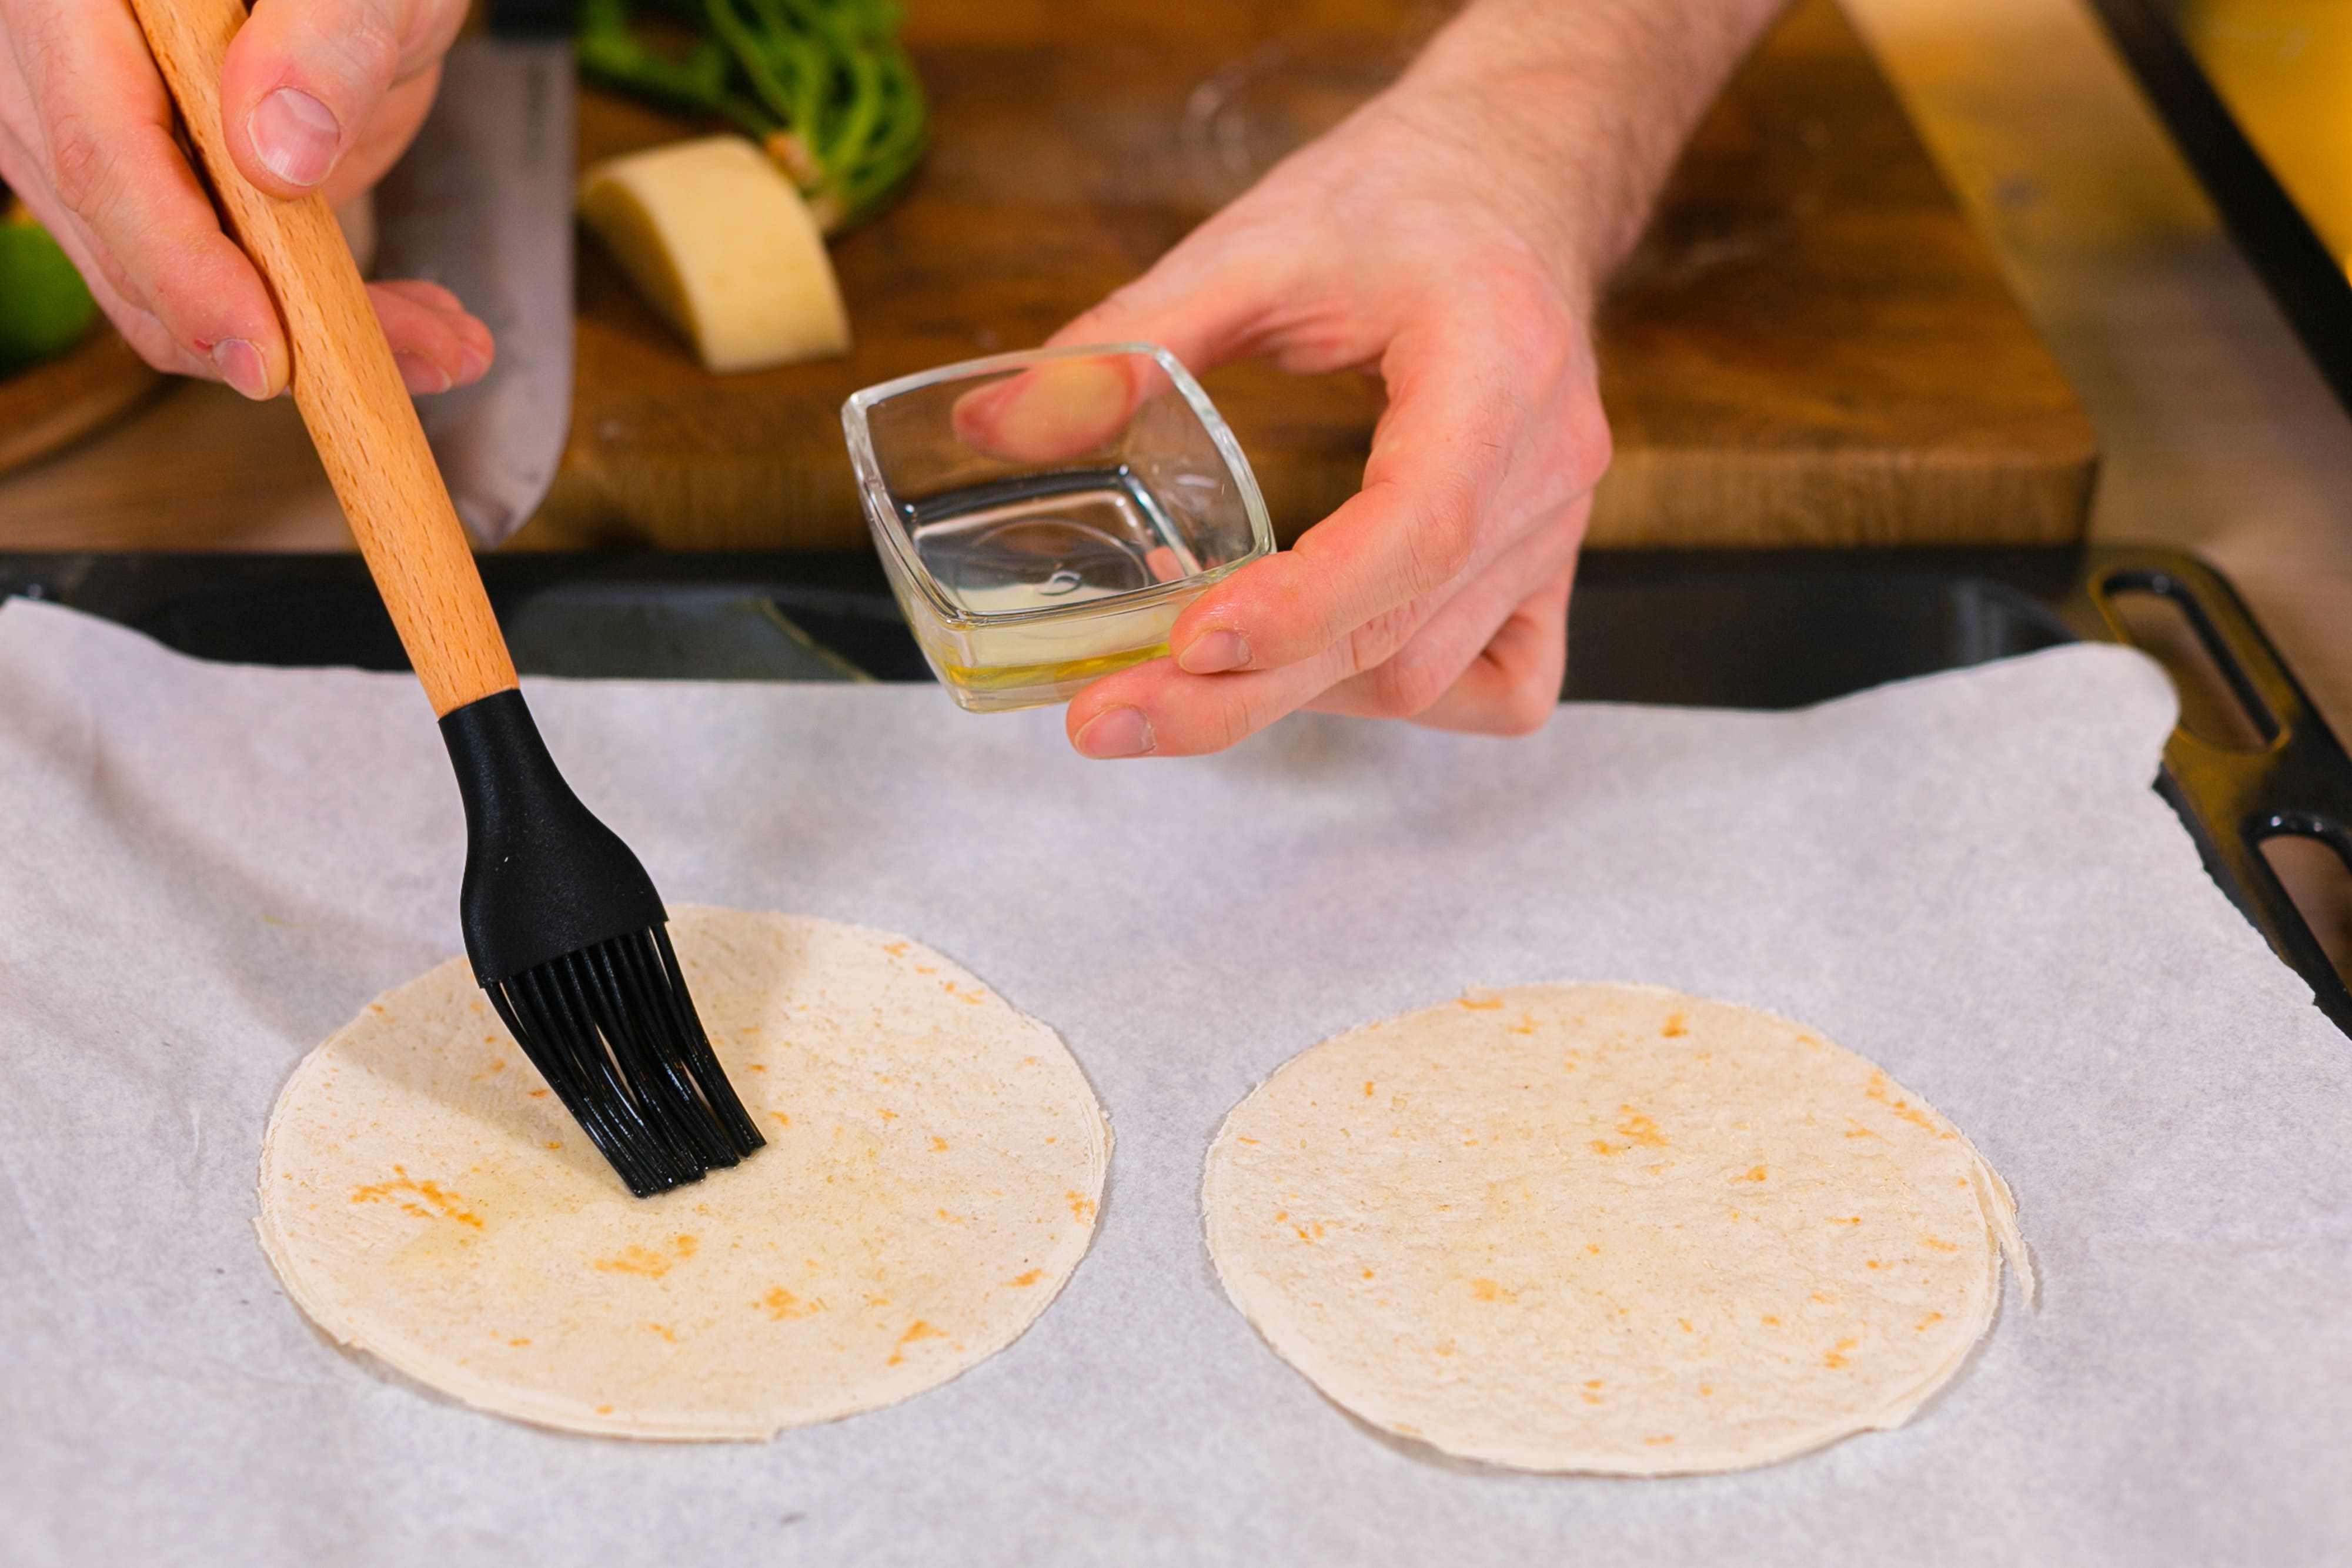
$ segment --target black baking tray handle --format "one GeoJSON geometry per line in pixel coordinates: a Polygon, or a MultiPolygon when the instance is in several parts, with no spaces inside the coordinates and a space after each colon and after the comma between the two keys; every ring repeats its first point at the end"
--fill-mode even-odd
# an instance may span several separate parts
{"type": "Polygon", "coordinates": [[[2282,835],[2301,835],[2326,844],[2352,873],[2352,761],[2227,580],[2201,561],[2177,550],[2101,546],[2091,550],[2077,591],[2063,612],[2084,635],[2129,644],[2135,641],[2115,602],[2117,594],[2158,594],[2179,607],[2262,738],[2258,746],[2221,745],[2178,725],[2167,743],[2158,787],[2186,822],[2210,872],[2280,956],[2311,986],[2317,1006],[2340,1030],[2352,1036],[2352,992],[2263,852],[2264,841],[2282,835]]]}

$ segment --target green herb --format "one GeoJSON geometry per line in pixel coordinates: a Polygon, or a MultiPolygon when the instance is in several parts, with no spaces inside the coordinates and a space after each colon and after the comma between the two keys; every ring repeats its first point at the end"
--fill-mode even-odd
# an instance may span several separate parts
{"type": "Polygon", "coordinates": [[[48,233],[34,221],[21,204],[0,193],[0,378],[60,355],[79,342],[97,315],[96,303],[69,259],[48,233]]]}
{"type": "Polygon", "coordinates": [[[891,0],[581,0],[578,58],[589,78],[665,107],[717,117],[757,140],[802,190],[828,235],[870,216],[897,191],[920,161],[928,138],[927,107],[920,85],[897,38],[901,16],[891,0]],[[641,15],[667,21],[681,44],[668,48],[639,23],[641,15]]]}

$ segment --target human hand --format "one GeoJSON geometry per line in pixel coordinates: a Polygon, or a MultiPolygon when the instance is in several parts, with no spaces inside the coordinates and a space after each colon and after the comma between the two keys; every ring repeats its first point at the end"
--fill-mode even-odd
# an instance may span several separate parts
{"type": "MultiPolygon", "coordinates": [[[[1205,223],[1141,277],[1055,334],[1054,344],[1157,341],[1194,371],[1260,355],[1295,374],[1376,369],[1387,392],[1360,493],[1282,552],[1241,569],[1189,606],[1171,629],[1170,655],[1097,680],[1071,701],[1066,728],[1077,750],[1099,758],[1219,750],[1300,706],[1500,734],[1536,728],[1557,703],[1564,661],[1566,605],[1595,485],[1611,455],[1589,326],[1597,285],[1630,245],[1684,135],[1780,0],[1477,0],[1394,86],[1205,223]]],[[[986,411],[1019,425],[1019,409],[986,411]]]]}
{"type": "Polygon", "coordinates": [[[1557,700],[1564,655],[1564,611],[1591,495],[1610,452],[1588,329],[1590,286],[1549,221],[1465,145],[1463,131],[1425,122],[1436,106],[1381,100],[1291,160],[1189,237],[1142,278],[1056,334],[1055,342],[1158,341],[1194,370],[1260,354],[1294,374],[1376,366],[1387,393],[1360,493],[1283,552],[1245,567],[1190,606],[1171,632],[1171,656],[1097,681],[1070,704],[1067,733],[1088,756],[1184,755],[1223,748],[1297,707],[1413,719],[1444,727],[1517,734],[1540,724],[1557,700]]]}
{"type": "MultiPolygon", "coordinates": [[[[158,369],[225,381],[249,398],[270,398],[287,387],[291,365],[282,326],[257,269],[227,235],[174,136],[173,107],[126,0],[0,0],[0,174],[73,259],[102,308],[136,350],[158,369]]],[[[464,18],[467,0],[260,0],[228,49],[222,87],[225,131],[238,169],[261,191],[287,199],[320,191],[337,204],[370,189],[407,147],[429,110],[445,53],[464,18]]],[[[409,391],[436,392],[478,380],[492,361],[491,335],[446,288],[418,280],[373,284],[369,292],[409,391]]]]}

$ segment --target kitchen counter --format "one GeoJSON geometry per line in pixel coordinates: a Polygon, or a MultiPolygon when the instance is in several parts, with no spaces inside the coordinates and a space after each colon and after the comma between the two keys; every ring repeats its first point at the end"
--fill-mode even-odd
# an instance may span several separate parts
{"type": "MultiPolygon", "coordinates": [[[[593,245],[581,252],[575,402],[561,474],[520,545],[652,544],[675,548],[860,548],[865,531],[836,427],[839,402],[860,386],[1043,338],[1130,278],[1286,154],[1336,121],[1400,69],[1437,14],[1419,0],[1331,0],[1299,7],[1063,0],[1012,10],[971,0],[934,0],[911,13],[906,36],[931,93],[936,134],[929,162],[904,202],[833,247],[856,341],[846,357],[721,380],[695,367],[593,245]]],[[[2081,537],[2095,465],[2092,426],[1849,23],[1831,0],[1800,0],[1734,76],[1685,149],[1643,241],[1615,279],[1597,323],[1598,358],[1617,455],[1596,495],[1591,538],[1607,547],[2067,543],[2081,537]]],[[[1278,533],[1289,538],[1344,502],[1359,486],[1376,406],[1356,374],[1297,377],[1243,362],[1203,376],[1256,470],[1278,533]]],[[[580,102],[580,156],[589,162],[677,138],[691,126],[592,90],[580,102]]]]}
{"type": "MultiPolygon", "coordinates": [[[[1847,0],[1847,7],[1902,95],[1924,139],[2078,394],[2103,454],[2093,536],[2176,543],[2205,553],[2233,576],[2340,732],[2352,727],[2352,421],[2328,396],[2086,13],[2073,0],[1847,0]]],[[[0,482],[0,547],[337,548],[343,531],[289,404],[253,410],[215,386],[185,386],[117,432],[0,482]]]]}
{"type": "Polygon", "coordinates": [[[2233,580],[2339,737],[2352,734],[2352,417],[2333,397],[2220,222],[2095,17],[2079,0],[1844,0],[1952,185],[2000,257],[2010,282],[2055,353],[2097,430],[2103,465],[2090,525],[2094,539],[2167,543],[2204,555],[2233,580]]]}

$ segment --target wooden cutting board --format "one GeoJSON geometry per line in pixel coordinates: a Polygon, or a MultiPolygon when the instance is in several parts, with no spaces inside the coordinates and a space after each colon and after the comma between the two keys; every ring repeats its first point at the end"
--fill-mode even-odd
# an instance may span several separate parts
{"type": "MultiPolygon", "coordinates": [[[[710,377],[635,297],[592,239],[581,247],[576,406],[562,471],[545,507],[517,540],[525,547],[649,544],[677,548],[856,546],[864,538],[838,426],[838,404],[854,389],[902,373],[1035,341],[1130,277],[1284,152],[1335,121],[1394,73],[1450,8],[1411,0],[1323,0],[1276,7],[1233,0],[914,0],[907,37],[935,103],[935,149],[906,200],[835,248],[857,343],[847,358],[750,375],[710,377]]],[[[2095,466],[2092,432],[2070,391],[1944,186],[1867,53],[1831,0],[1804,0],[1740,71],[1684,160],[1655,224],[1606,306],[1601,329],[1603,388],[1619,454],[1598,497],[1592,538],[1599,544],[2057,543],[2080,537],[2095,466]]],[[[1375,406],[1359,377],[1292,378],[1242,365],[1208,377],[1210,391],[1238,431],[1286,538],[1339,505],[1358,485],[1375,406]]],[[[581,102],[583,162],[701,130],[591,89],[581,102]]]]}
{"type": "Polygon", "coordinates": [[[163,389],[164,377],[148,366],[111,327],[100,321],[68,354],[0,380],[0,474],[28,465],[100,429],[126,414],[163,389]]]}

